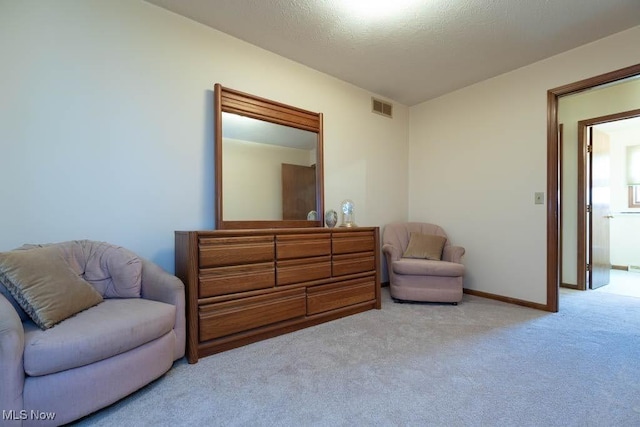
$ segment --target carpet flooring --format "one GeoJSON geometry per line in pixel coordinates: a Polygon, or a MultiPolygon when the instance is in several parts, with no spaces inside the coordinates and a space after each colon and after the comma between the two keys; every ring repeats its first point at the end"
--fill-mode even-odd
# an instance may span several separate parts
{"type": "Polygon", "coordinates": [[[561,290],[559,313],[549,313],[468,295],[458,306],[431,304],[393,304],[387,288],[383,288],[383,307],[201,359],[194,366],[179,360],[166,375],[130,396],[78,422],[76,426],[640,426],[640,299],[608,293],[561,290]]]}

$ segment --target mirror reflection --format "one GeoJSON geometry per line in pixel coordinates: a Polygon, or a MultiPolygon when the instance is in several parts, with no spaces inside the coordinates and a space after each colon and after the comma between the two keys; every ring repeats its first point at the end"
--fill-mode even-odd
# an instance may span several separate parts
{"type": "Polygon", "coordinates": [[[222,181],[223,213],[225,220],[241,221],[258,219],[271,221],[316,219],[312,216],[318,209],[316,205],[317,198],[316,189],[318,153],[318,133],[255,119],[227,112],[222,112],[222,168],[224,177],[222,181]]]}

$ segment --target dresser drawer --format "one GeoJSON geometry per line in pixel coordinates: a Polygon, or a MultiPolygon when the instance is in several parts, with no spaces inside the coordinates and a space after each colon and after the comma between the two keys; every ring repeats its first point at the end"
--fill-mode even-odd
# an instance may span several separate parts
{"type": "Polygon", "coordinates": [[[331,236],[329,232],[324,234],[302,235],[280,235],[276,236],[276,249],[277,259],[279,260],[320,256],[331,254],[331,236]]]}
{"type": "Polygon", "coordinates": [[[337,255],[333,257],[332,264],[332,276],[339,276],[376,270],[374,253],[359,253],[355,254],[337,255]]]}
{"type": "Polygon", "coordinates": [[[242,265],[204,269],[200,269],[199,280],[199,298],[203,298],[253,290],[269,288],[275,286],[275,262],[263,263],[242,265]]]}
{"type": "Polygon", "coordinates": [[[213,339],[299,317],[304,316],[306,309],[304,288],[300,288],[252,297],[238,299],[233,301],[204,305],[199,308],[199,340],[204,341],[213,339]]]}
{"type": "Polygon", "coordinates": [[[375,251],[375,241],[373,232],[345,232],[343,233],[334,233],[332,243],[332,254],[342,254],[364,252],[375,251]]]}
{"type": "Polygon", "coordinates": [[[320,257],[279,261],[278,260],[276,269],[277,285],[283,285],[307,282],[331,277],[331,270],[332,268],[330,256],[320,257]]]}
{"type": "Polygon", "coordinates": [[[199,264],[200,268],[204,268],[233,265],[273,261],[275,254],[274,241],[274,237],[270,235],[268,236],[240,237],[208,238],[200,238],[199,243],[199,264]]]}
{"type": "Polygon", "coordinates": [[[307,288],[307,314],[311,315],[363,302],[375,300],[375,277],[366,277],[368,278],[350,280],[332,284],[315,286],[307,288]]]}

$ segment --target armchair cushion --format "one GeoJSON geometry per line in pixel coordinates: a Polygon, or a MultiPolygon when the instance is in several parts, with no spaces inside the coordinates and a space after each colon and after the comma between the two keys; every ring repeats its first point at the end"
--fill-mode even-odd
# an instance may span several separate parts
{"type": "Polygon", "coordinates": [[[442,260],[442,252],[447,239],[443,236],[432,234],[424,234],[416,232],[410,232],[410,239],[406,250],[403,255],[404,258],[416,258],[434,260],[442,260]]]}
{"type": "Polygon", "coordinates": [[[456,277],[464,275],[464,265],[462,264],[444,261],[433,260],[415,259],[403,258],[393,262],[391,267],[395,274],[405,275],[424,276],[456,277]]]}
{"type": "Polygon", "coordinates": [[[107,299],[102,303],[71,318],[65,320],[52,329],[43,332],[31,322],[24,323],[25,336],[24,369],[29,376],[42,376],[94,363],[128,351],[161,337],[172,330],[175,322],[176,306],[164,303],[137,298],[133,299],[107,299]]]}
{"type": "Polygon", "coordinates": [[[9,291],[22,308],[41,329],[48,329],[63,320],[79,312],[96,305],[102,301],[102,297],[91,285],[76,274],[55,247],[43,247],[28,250],[12,251],[0,253],[0,281],[9,291]]]}

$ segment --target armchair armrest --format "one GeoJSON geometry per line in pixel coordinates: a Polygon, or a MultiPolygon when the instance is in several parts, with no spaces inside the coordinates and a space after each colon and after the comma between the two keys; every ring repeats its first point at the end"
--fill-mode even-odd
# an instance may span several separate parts
{"type": "Polygon", "coordinates": [[[142,258],[142,264],[141,297],[147,299],[167,303],[176,306],[176,317],[174,329],[176,334],[177,341],[176,346],[176,351],[174,355],[174,361],[184,356],[186,338],[185,295],[184,286],[181,280],[175,276],[168,273],[154,263],[146,259],[142,258]]]}
{"type": "Polygon", "coordinates": [[[400,259],[402,254],[400,249],[392,245],[387,243],[382,246],[382,251],[387,257],[388,261],[394,261],[400,259]]]}
{"type": "MultiPolygon", "coordinates": [[[[20,317],[12,305],[4,296],[0,294],[0,385],[0,410],[15,410],[17,413],[23,409],[23,397],[24,379],[25,377],[23,363],[24,343],[24,330],[20,317]]],[[[21,421],[17,420],[15,425],[20,425],[21,421]]]]}
{"type": "Polygon", "coordinates": [[[465,252],[465,248],[458,246],[449,245],[444,247],[442,259],[445,261],[453,262],[457,263],[461,263],[461,259],[465,252]]]}

